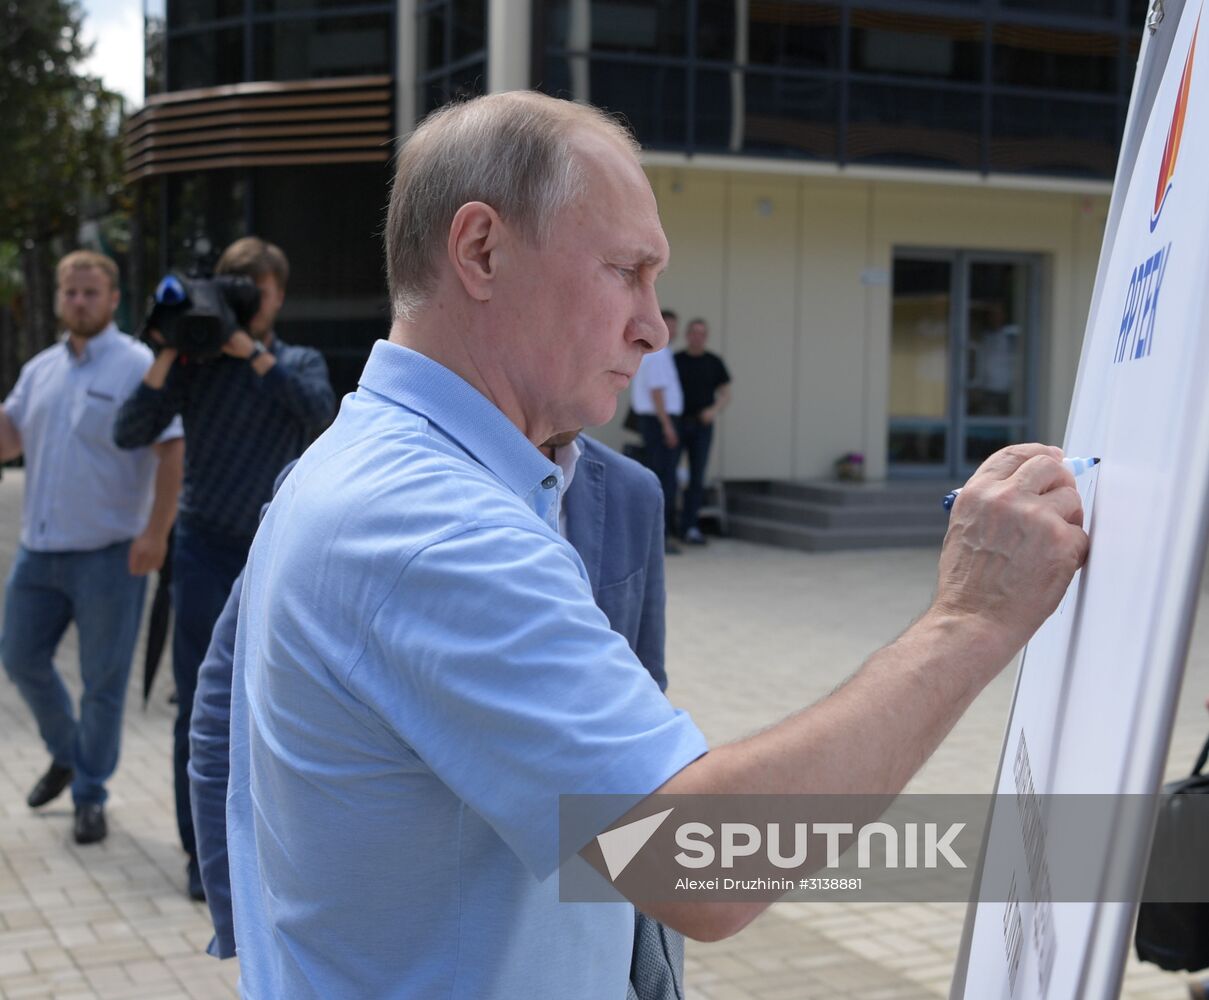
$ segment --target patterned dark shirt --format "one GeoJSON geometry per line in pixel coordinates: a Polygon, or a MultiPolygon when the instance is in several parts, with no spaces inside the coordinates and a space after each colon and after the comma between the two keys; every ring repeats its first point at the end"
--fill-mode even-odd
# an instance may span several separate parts
{"type": "Polygon", "coordinates": [[[122,448],[137,448],[153,442],[178,412],[183,418],[186,447],[184,482],[179,505],[180,520],[189,526],[228,536],[251,537],[256,531],[261,506],[271,498],[274,480],[283,467],[298,456],[333,417],[335,402],[323,356],[312,348],[286,345],[274,336],[270,349],[278,362],[261,378],[247,361],[225,355],[204,365],[177,360],[160,391],[142,383],[120,408],[114,427],[114,441],[122,448]]]}

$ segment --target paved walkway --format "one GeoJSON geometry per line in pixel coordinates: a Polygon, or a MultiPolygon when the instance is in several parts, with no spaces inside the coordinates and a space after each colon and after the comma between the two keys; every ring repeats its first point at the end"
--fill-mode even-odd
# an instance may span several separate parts
{"type": "MultiPolygon", "coordinates": [[[[170,671],[164,670],[144,711],[137,666],[129,697],[122,764],[110,787],[110,837],[101,845],[79,848],[70,841],[70,803],[63,800],[34,815],[24,805],[24,794],[48,761],[13,687],[0,678],[0,998],[143,998],[215,1000],[236,995],[237,966],[203,954],[210,935],[208,913],[185,897],[184,857],[177,844],[172,805],[170,671]]],[[[893,637],[926,605],[934,580],[935,552],[917,551],[808,555],[730,542],[716,542],[705,548],[669,560],[669,694],[692,713],[712,742],[740,737],[826,694],[873,650],[893,637]]],[[[946,996],[965,907],[954,904],[813,904],[780,904],[742,933],[717,945],[689,945],[689,1000],[811,1000],[819,998],[918,1000],[946,996]]],[[[918,792],[987,791],[992,785],[1012,688],[1010,670],[987,689],[910,788],[918,792]]],[[[1197,631],[1173,741],[1173,774],[1187,768],[1209,723],[1201,703],[1209,687],[1209,630],[1197,631]]],[[[1138,1000],[1182,1000],[1183,979],[1130,961],[1123,995],[1138,1000]]],[[[6,473],[0,484],[0,571],[7,573],[18,534],[21,474],[6,473]]],[[[60,656],[72,676],[75,656],[74,633],[69,633],[60,656]]]]}

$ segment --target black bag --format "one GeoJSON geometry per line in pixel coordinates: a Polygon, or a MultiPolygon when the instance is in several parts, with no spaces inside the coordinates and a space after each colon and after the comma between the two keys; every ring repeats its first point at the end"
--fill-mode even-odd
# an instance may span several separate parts
{"type": "MultiPolygon", "coordinates": [[[[1155,964],[1166,970],[1196,972],[1209,966],[1209,902],[1142,902],[1139,908],[1135,937],[1135,947],[1140,960],[1155,964]]],[[[1207,739],[1188,778],[1165,785],[1156,824],[1150,866],[1154,869],[1156,859],[1187,868],[1194,858],[1203,859],[1209,847],[1192,813],[1203,813],[1203,809],[1191,810],[1180,800],[1183,795],[1209,793],[1209,777],[1201,774],[1209,755],[1209,739],[1207,739]]],[[[1147,888],[1151,887],[1153,875],[1148,869],[1147,888]]]]}

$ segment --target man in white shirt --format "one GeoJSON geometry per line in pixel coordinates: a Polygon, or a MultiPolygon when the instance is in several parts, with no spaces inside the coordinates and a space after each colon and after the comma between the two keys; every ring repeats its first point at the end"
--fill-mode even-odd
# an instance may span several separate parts
{"type": "Polygon", "coordinates": [[[54,800],[70,783],[75,806],[74,839],[82,845],[106,837],[105,783],[116,768],[127,683],[142,610],[146,574],[162,567],[181,485],[184,449],[180,420],[174,421],[151,447],[123,452],[113,442],[113,423],[119,406],[138,384],[153,360],[150,349],[118,330],[112,321],[120,298],[117,267],[107,256],[78,250],[64,257],[57,269],[56,311],[67,335],[26,363],[0,411],[0,461],[25,455],[25,487],[20,546],[6,585],[3,634],[0,645],[4,668],[30,708],[52,763],[30,792],[26,804],[35,808],[54,800]],[[52,660],[55,649],[71,621],[77,625],[83,693],[78,715],[52,660]]]}
{"type": "Polygon", "coordinates": [[[678,318],[673,310],[662,310],[662,316],[668,330],[668,346],[644,356],[631,384],[631,406],[637,416],[649,466],[659,479],[664,494],[665,538],[665,552],[676,555],[680,550],[674,539],[675,535],[677,486],[676,473],[681,451],[678,425],[683,409],[683,396],[672,349],[677,334],[678,318]]]}

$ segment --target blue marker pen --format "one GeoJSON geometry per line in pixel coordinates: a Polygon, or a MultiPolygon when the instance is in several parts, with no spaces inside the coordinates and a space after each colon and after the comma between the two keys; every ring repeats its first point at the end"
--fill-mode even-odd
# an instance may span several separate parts
{"type": "MultiPolygon", "coordinates": [[[[1069,458],[1063,459],[1062,464],[1071,471],[1073,475],[1077,477],[1101,462],[1099,457],[1090,458],[1069,458]]],[[[957,497],[961,491],[960,487],[947,494],[942,501],[942,506],[946,512],[950,512],[957,497]]]]}

